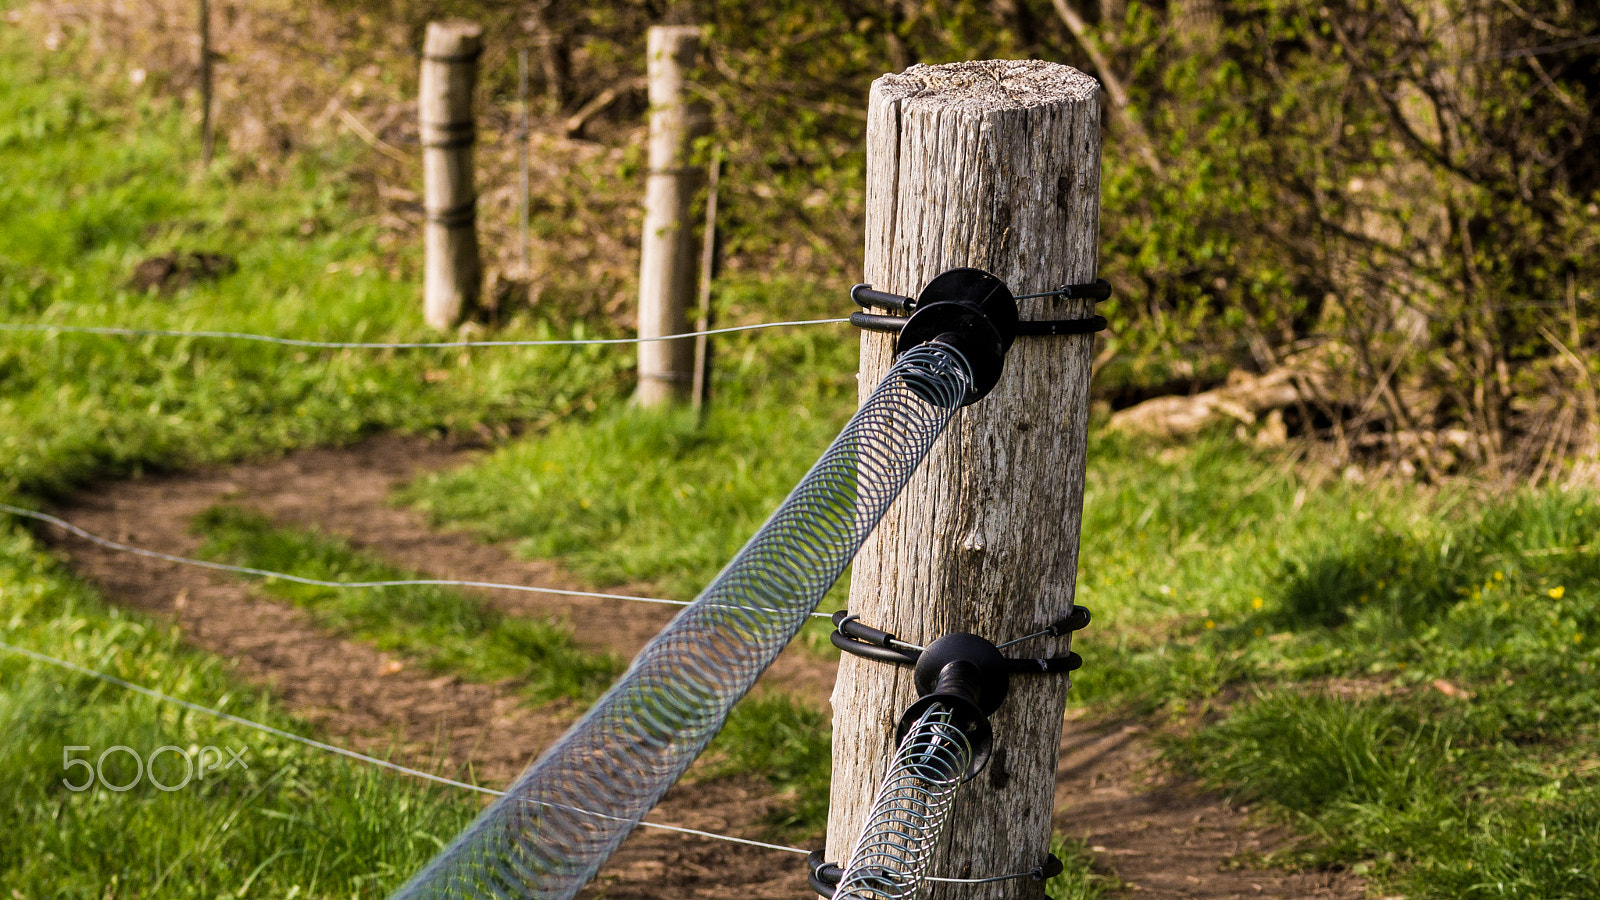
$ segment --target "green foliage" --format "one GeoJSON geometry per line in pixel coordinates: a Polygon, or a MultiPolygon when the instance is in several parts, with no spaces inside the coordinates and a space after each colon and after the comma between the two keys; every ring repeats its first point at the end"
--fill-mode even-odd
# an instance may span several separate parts
{"type": "MultiPolygon", "coordinates": [[[[223,165],[190,176],[182,111],[142,97],[115,104],[36,59],[10,30],[0,37],[0,120],[14,137],[0,146],[0,318],[7,322],[241,331],[320,339],[427,340],[409,255],[387,259],[347,204],[348,179],[341,177],[348,146],[298,160],[291,201],[261,185],[230,182],[223,165]],[[165,294],[132,291],[127,280],[139,260],[171,250],[223,251],[237,257],[237,272],[165,294]]],[[[0,493],[58,491],[92,478],[353,440],[378,429],[464,431],[484,422],[532,421],[614,394],[631,357],[610,348],[399,352],[309,351],[234,341],[8,333],[0,345],[0,493]]],[[[565,337],[585,330],[529,319],[503,331],[498,337],[565,337]]]]}
{"type": "Polygon", "coordinates": [[[1375,874],[1412,898],[1576,898],[1594,896],[1600,883],[1600,782],[1572,761],[1542,767],[1511,743],[1486,741],[1473,727],[1483,715],[1459,716],[1424,697],[1357,700],[1288,692],[1268,694],[1183,746],[1183,753],[1206,760],[1203,767],[1215,785],[1238,788],[1242,796],[1266,801],[1325,838],[1325,845],[1306,855],[1305,862],[1355,861],[1354,870],[1375,874]]]}
{"type": "Polygon", "coordinates": [[[1052,900],[1098,900],[1122,889],[1123,885],[1119,880],[1095,869],[1092,852],[1084,843],[1056,835],[1051,842],[1051,851],[1063,864],[1063,872],[1045,883],[1045,894],[1052,900]]]}
{"type": "MultiPolygon", "coordinates": [[[[622,670],[620,660],[576,649],[568,629],[560,623],[505,615],[486,602],[443,587],[415,586],[356,589],[322,587],[268,578],[260,580],[265,590],[311,611],[319,623],[334,632],[351,635],[386,650],[424,661],[435,668],[478,681],[516,680],[534,700],[565,698],[594,700],[622,670]]],[[[415,579],[421,576],[395,569],[351,548],[343,541],[313,533],[278,528],[265,516],[233,506],[216,506],[197,516],[194,528],[205,537],[202,555],[229,563],[327,581],[381,581],[415,579]]]]}
{"type": "MultiPolygon", "coordinates": [[[[428,787],[337,757],[154,700],[111,685],[0,650],[0,817],[0,883],[17,896],[97,899],[109,895],[203,898],[330,896],[383,898],[471,819],[477,804],[454,789],[428,787]],[[155,788],[146,777],[125,793],[99,787],[76,793],[62,784],[86,781],[82,767],[63,770],[63,749],[70,746],[91,748],[71,754],[94,763],[107,748],[125,745],[145,759],[165,745],[196,755],[205,746],[237,750],[248,767],[220,768],[171,793],[155,788]]],[[[176,632],[100,604],[16,526],[0,526],[0,639],[291,732],[315,733],[233,679],[219,659],[186,649],[176,632]]],[[[119,751],[106,757],[103,768],[111,783],[126,784],[135,776],[129,754],[119,751]]],[[[182,783],[185,769],[171,750],[158,755],[157,777],[170,786],[182,783]]]]}

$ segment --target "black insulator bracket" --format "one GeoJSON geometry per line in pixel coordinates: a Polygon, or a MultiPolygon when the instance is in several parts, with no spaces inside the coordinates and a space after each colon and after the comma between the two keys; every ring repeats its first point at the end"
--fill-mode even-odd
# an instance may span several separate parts
{"type": "MultiPolygon", "coordinates": [[[[894,634],[866,625],[856,616],[840,609],[831,616],[836,629],[830,635],[830,642],[844,652],[866,659],[909,667],[917,667],[925,651],[898,639],[894,634]]],[[[1015,675],[1068,673],[1080,669],[1083,663],[1080,654],[1069,652],[1059,656],[1040,658],[1003,658],[1007,673],[1015,675]]],[[[1087,606],[1075,605],[1071,613],[1029,636],[1061,636],[1082,629],[1090,623],[1092,616],[1087,606]]]]}
{"type": "Polygon", "coordinates": [[[826,862],[824,850],[813,850],[808,855],[807,862],[809,886],[819,895],[826,898],[833,898],[843,874],[843,868],[835,863],[826,862]]]}
{"type": "Polygon", "coordinates": [[[993,749],[993,733],[988,718],[1001,706],[1009,691],[1010,663],[990,641],[971,633],[953,633],[940,638],[926,647],[919,655],[914,668],[914,681],[920,697],[904,711],[896,730],[896,744],[901,744],[919,720],[933,706],[944,706],[953,711],[953,722],[965,735],[971,749],[971,757],[963,781],[972,779],[984,768],[993,749]]]}
{"type": "MultiPolygon", "coordinates": [[[[837,887],[843,876],[843,868],[839,864],[827,862],[823,850],[812,850],[807,857],[808,882],[811,888],[820,896],[831,900],[836,895],[837,887]]],[[[1044,862],[1027,873],[1008,877],[1027,877],[1036,882],[1043,882],[1064,873],[1064,863],[1052,853],[1047,853],[1044,862]]]]}
{"type": "MultiPolygon", "coordinates": [[[[867,284],[855,284],[849,294],[861,311],[850,314],[849,321],[860,329],[897,334],[896,353],[931,340],[958,344],[973,370],[974,386],[964,406],[986,395],[998,381],[1002,359],[1017,336],[1046,336],[1096,333],[1109,327],[1106,318],[1096,315],[1078,319],[1020,321],[1015,297],[1001,279],[978,268],[953,268],[930,280],[916,299],[873,289],[867,284]],[[869,312],[874,307],[902,312],[909,315],[886,315],[869,312]],[[996,353],[994,341],[997,337],[1000,345],[996,353]]],[[[1053,291],[1022,295],[1026,298],[1053,296],[1101,301],[1111,296],[1111,285],[1102,278],[1091,283],[1063,285],[1053,291]]]]}

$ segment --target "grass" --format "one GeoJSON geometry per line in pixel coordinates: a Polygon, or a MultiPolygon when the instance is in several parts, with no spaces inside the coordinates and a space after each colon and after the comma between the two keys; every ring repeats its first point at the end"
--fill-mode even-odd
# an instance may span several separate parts
{"type": "MultiPolygon", "coordinates": [[[[193,159],[191,126],[179,105],[110,80],[100,84],[63,68],[75,54],[41,55],[11,28],[0,39],[0,165],[8,174],[0,184],[0,319],[7,322],[245,331],[303,338],[370,340],[434,338],[421,323],[416,250],[387,250],[353,206],[348,170],[356,147],[341,143],[297,155],[283,184],[268,185],[236,176],[226,157],[203,169],[193,159]],[[237,258],[237,272],[164,295],[132,290],[127,281],[140,259],[177,250],[226,252],[237,258]]],[[[472,351],[315,351],[231,341],[10,333],[0,343],[0,494],[53,493],[92,478],[353,440],[377,430],[468,431],[481,424],[540,421],[616,393],[630,356],[607,347],[472,351]]],[[[524,314],[497,336],[523,338],[582,336],[585,327],[524,314]]]]}
{"type": "MultiPolygon", "coordinates": [[[[565,624],[504,615],[485,602],[442,587],[404,587],[352,590],[306,585],[274,578],[257,579],[264,591],[310,611],[322,627],[425,662],[436,670],[483,682],[508,679],[518,683],[533,702],[563,698],[592,702],[622,673],[620,660],[576,648],[565,624]]],[[[765,778],[794,801],[769,822],[780,834],[810,837],[825,824],[831,749],[825,713],[780,694],[758,694],[736,705],[695,778],[750,774],[765,778]]],[[[416,574],[398,570],[350,548],[345,542],[312,532],[278,527],[260,513],[222,504],[195,517],[195,530],[206,537],[200,555],[220,561],[328,581],[371,581],[415,578],[416,574]]]]}
{"type": "MultiPolygon", "coordinates": [[[[0,882],[11,896],[99,899],[109,896],[158,896],[166,898],[303,897],[383,897],[471,819],[478,803],[455,789],[432,787],[148,698],[110,684],[0,652],[0,817],[0,882]],[[70,755],[94,762],[112,746],[125,746],[145,759],[168,745],[193,755],[206,745],[240,753],[246,764],[210,773],[173,792],[159,790],[146,777],[124,792],[97,786],[79,793],[66,788],[86,780],[82,767],[64,768],[64,748],[87,747],[70,755]]],[[[105,607],[21,530],[9,524],[0,527],[0,639],[296,733],[316,733],[231,677],[221,659],[184,648],[177,634],[137,615],[105,607]]],[[[100,766],[109,784],[125,785],[139,776],[127,751],[115,751],[100,766]]],[[[170,750],[158,755],[151,773],[168,785],[183,784],[185,772],[179,753],[170,750]]]]}
{"type": "MultiPolygon", "coordinates": [[[[307,147],[277,185],[245,179],[225,156],[207,169],[193,159],[192,130],[181,104],[81,70],[75,45],[49,56],[31,45],[24,29],[0,30],[0,242],[0,322],[230,330],[329,339],[424,339],[416,250],[386,248],[354,204],[348,174],[355,146],[307,147]],[[127,280],[139,260],[171,251],[225,251],[239,263],[234,273],[164,294],[131,290],[127,280]]],[[[22,896],[81,897],[383,896],[455,834],[476,810],[476,803],[192,716],[116,688],[0,653],[0,811],[0,884],[22,896]],[[170,793],[150,788],[72,793],[61,786],[63,746],[135,748],[245,747],[253,769],[170,793]]],[[[536,430],[564,416],[585,416],[625,399],[628,348],[392,352],[311,351],[240,342],[5,333],[0,348],[0,499],[29,506],[97,480],[350,441],[382,429],[445,434],[518,423],[536,430]]],[[[224,661],[182,648],[174,634],[102,604],[13,522],[0,523],[0,633],[4,640],[302,733],[307,729],[231,678],[224,661]]],[[[573,654],[556,628],[508,620],[445,592],[335,597],[306,591],[294,598],[343,631],[484,678],[525,677],[535,697],[591,693],[614,664],[573,654]]],[[[789,382],[789,366],[842,351],[851,335],[815,329],[723,343],[718,395],[798,396],[850,377],[827,366],[789,382]]],[[[216,511],[208,521],[213,552],[287,563],[338,576],[390,571],[316,536],[269,532],[236,511],[216,511]]],[[[725,322],[773,314],[812,302],[802,285],[732,283],[720,308],[725,322]]],[[[522,311],[500,327],[500,338],[609,336],[611,330],[522,311]]],[[[806,714],[769,703],[769,720],[810,721],[806,714]]],[[[122,779],[125,753],[107,760],[107,774],[122,779]]],[[[807,732],[800,753],[816,753],[817,733],[807,732]]]]}
{"type": "MultiPolygon", "coordinates": [[[[503,614],[486,601],[443,587],[429,586],[347,589],[308,585],[272,578],[258,579],[266,592],[310,611],[322,627],[478,682],[516,680],[531,700],[546,701],[561,698],[592,701],[622,672],[622,662],[613,656],[580,650],[565,624],[503,614]]],[[[345,541],[311,532],[276,527],[266,516],[235,506],[220,504],[195,517],[194,529],[205,537],[200,554],[215,560],[327,581],[383,581],[413,579],[423,576],[397,569],[350,547],[345,541]]]]}

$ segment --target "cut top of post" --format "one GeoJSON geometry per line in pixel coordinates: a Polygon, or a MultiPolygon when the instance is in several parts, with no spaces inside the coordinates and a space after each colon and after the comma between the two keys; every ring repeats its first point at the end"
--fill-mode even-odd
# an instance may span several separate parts
{"type": "Polygon", "coordinates": [[[1070,66],[1038,60],[978,60],[935,65],[915,64],[901,73],[881,75],[873,84],[873,92],[883,101],[898,101],[905,107],[931,107],[979,112],[1004,109],[1022,109],[1066,102],[1080,102],[1093,98],[1100,87],[1095,79],[1070,66]]]}
{"type": "Polygon", "coordinates": [[[472,61],[481,52],[483,28],[477,23],[465,20],[448,20],[429,23],[426,32],[424,44],[424,57],[436,58],[432,61],[452,63],[464,63],[472,61]]]}

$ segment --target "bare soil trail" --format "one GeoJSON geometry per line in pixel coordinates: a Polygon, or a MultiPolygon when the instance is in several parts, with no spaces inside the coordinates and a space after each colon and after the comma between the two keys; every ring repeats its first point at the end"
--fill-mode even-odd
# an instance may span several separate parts
{"type": "MultiPolygon", "coordinates": [[[[300,610],[266,599],[245,582],[222,573],[120,553],[46,528],[40,532],[69,555],[76,569],[117,602],[173,620],[192,644],[237,660],[239,673],[268,687],[294,712],[348,745],[453,775],[468,765],[486,784],[505,785],[581,712],[568,702],[531,707],[521,701],[514,684],[483,685],[445,676],[320,629],[300,610]]],[[[192,555],[200,542],[188,524],[195,515],[224,500],[256,509],[285,525],[311,527],[429,576],[593,590],[551,562],[520,559],[469,534],[436,530],[419,514],[388,501],[396,486],[420,474],[467,463],[475,452],[414,438],[382,436],[350,448],[306,451],[275,460],[103,485],[80,494],[57,512],[91,533],[170,554],[192,555]]],[[[1243,812],[1175,780],[1154,765],[1155,749],[1146,728],[1137,722],[1069,723],[1058,776],[1056,820],[1061,831],[1093,845],[1099,868],[1125,881],[1129,895],[1182,898],[1351,898],[1365,896],[1361,880],[1341,873],[1296,873],[1250,867],[1250,862],[1289,843],[1289,835],[1252,827],[1243,812]]],[[[761,900],[797,900],[809,896],[801,860],[795,855],[642,829],[630,838],[589,893],[626,900],[740,894],[761,900]]],[[[675,608],[617,601],[496,591],[484,594],[510,614],[563,618],[585,646],[631,656],[674,614],[675,608]]],[[[755,779],[724,779],[675,787],[651,817],[655,821],[760,839],[762,818],[784,799],[755,779]]],[[[820,707],[832,689],[833,665],[799,648],[786,652],[763,680],[764,689],[783,691],[820,707]]],[[[650,596],[647,585],[610,589],[650,596]]]]}

